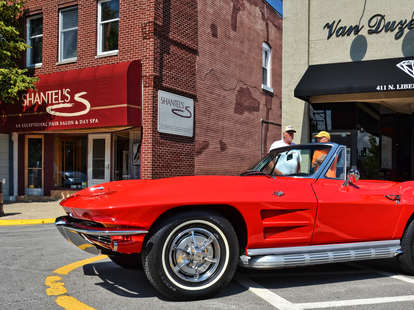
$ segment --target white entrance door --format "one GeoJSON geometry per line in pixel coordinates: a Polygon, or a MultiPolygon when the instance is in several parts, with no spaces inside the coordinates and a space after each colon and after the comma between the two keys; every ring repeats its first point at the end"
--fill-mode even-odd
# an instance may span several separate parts
{"type": "Polygon", "coordinates": [[[88,137],[88,186],[91,186],[110,181],[110,134],[90,134],[88,137]]]}

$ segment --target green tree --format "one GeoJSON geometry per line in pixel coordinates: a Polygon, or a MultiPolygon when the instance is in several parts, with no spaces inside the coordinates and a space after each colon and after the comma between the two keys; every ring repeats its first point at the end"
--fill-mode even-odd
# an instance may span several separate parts
{"type": "Polygon", "coordinates": [[[38,78],[27,76],[28,70],[19,68],[19,62],[25,50],[29,47],[24,41],[18,30],[19,28],[19,18],[21,17],[24,4],[24,0],[0,0],[0,103],[14,103],[18,100],[21,93],[29,89],[34,88],[34,84],[38,78]]]}

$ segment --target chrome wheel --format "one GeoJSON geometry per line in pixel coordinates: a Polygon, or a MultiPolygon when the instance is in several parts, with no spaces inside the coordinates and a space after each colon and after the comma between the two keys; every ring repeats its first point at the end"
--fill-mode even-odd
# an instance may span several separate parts
{"type": "Polygon", "coordinates": [[[190,211],[179,213],[167,218],[156,227],[146,242],[142,253],[143,269],[148,279],[157,291],[165,297],[172,300],[191,300],[212,295],[231,281],[236,270],[240,251],[237,236],[230,222],[222,216],[214,212],[200,211],[190,211]]]}
{"type": "Polygon", "coordinates": [[[170,266],[175,275],[183,280],[191,282],[202,282],[210,278],[218,268],[221,253],[218,239],[209,231],[203,228],[194,227],[185,230],[178,234],[173,240],[169,250],[168,257],[170,266]]]}

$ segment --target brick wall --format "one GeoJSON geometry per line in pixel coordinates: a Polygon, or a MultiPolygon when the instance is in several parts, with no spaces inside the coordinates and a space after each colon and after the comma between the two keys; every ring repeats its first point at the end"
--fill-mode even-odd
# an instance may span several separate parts
{"type": "Polygon", "coordinates": [[[157,132],[157,93],[159,89],[195,99],[195,105],[197,105],[196,72],[196,62],[198,50],[197,13],[197,1],[191,0],[156,0],[155,25],[154,29],[155,37],[155,69],[153,134],[152,163],[153,178],[165,177],[181,175],[194,175],[194,158],[195,151],[194,138],[183,137],[167,134],[161,134],[157,132]]]}
{"type": "Polygon", "coordinates": [[[142,64],[143,90],[143,105],[142,109],[143,119],[143,126],[142,169],[141,173],[143,178],[152,178],[152,144],[154,97],[153,87],[154,71],[154,37],[153,33],[154,15],[154,0],[138,0],[134,1],[120,0],[120,10],[118,55],[97,58],[97,1],[85,0],[71,1],[59,0],[26,0],[25,9],[25,17],[41,13],[43,17],[43,48],[42,67],[34,70],[35,75],[57,72],[135,60],[141,60],[142,64]],[[78,33],[77,62],[57,65],[58,57],[58,42],[59,8],[78,5],[78,33]]]}
{"type": "MultiPolygon", "coordinates": [[[[56,0],[26,0],[26,16],[43,13],[43,67],[34,70],[36,75],[96,66],[140,59],[142,63],[143,96],[142,105],[142,121],[143,127],[141,155],[141,177],[145,179],[180,175],[229,173],[236,174],[260,158],[260,118],[280,122],[282,20],[263,0],[120,0],[119,45],[119,55],[96,58],[97,18],[97,1],[83,0],[74,1],[56,0]],[[157,133],[157,93],[160,89],[195,99],[195,134],[193,138],[157,133]],[[58,26],[59,8],[78,5],[78,54],[76,63],[58,64],[58,26]],[[272,86],[276,92],[272,96],[261,90],[261,46],[265,40],[272,48],[272,86]]],[[[280,138],[280,128],[264,126],[264,146],[266,150],[272,141],[280,138]]]]}
{"type": "MultiPolygon", "coordinates": [[[[238,174],[259,160],[260,156],[260,118],[278,123],[281,123],[281,102],[282,20],[272,8],[262,0],[199,0],[198,10],[199,14],[198,27],[199,54],[197,61],[197,75],[196,142],[195,174],[238,174]],[[272,48],[272,68],[271,85],[274,90],[274,95],[264,92],[261,87],[262,79],[262,42],[267,42],[272,48]]],[[[263,130],[263,149],[267,151],[273,141],[280,138],[280,127],[264,125],[263,130]]]]}

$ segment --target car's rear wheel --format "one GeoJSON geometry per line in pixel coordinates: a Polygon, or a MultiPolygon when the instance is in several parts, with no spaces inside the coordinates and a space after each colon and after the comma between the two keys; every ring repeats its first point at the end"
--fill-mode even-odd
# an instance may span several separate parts
{"type": "Polygon", "coordinates": [[[401,241],[401,247],[403,252],[404,253],[399,256],[398,255],[398,260],[402,269],[404,272],[409,274],[414,275],[414,221],[412,221],[408,226],[405,232],[401,241]]]}
{"type": "Polygon", "coordinates": [[[138,269],[142,268],[141,258],[141,254],[127,254],[118,253],[114,254],[108,254],[108,256],[111,260],[113,262],[121,267],[128,269],[138,269]]]}
{"type": "Polygon", "coordinates": [[[219,214],[200,211],[194,211],[175,215],[160,225],[150,236],[143,251],[143,267],[148,279],[157,291],[166,298],[176,300],[188,300],[207,297],[215,293],[230,282],[234,275],[237,266],[239,253],[239,243],[235,232],[230,222],[219,214]]]}

